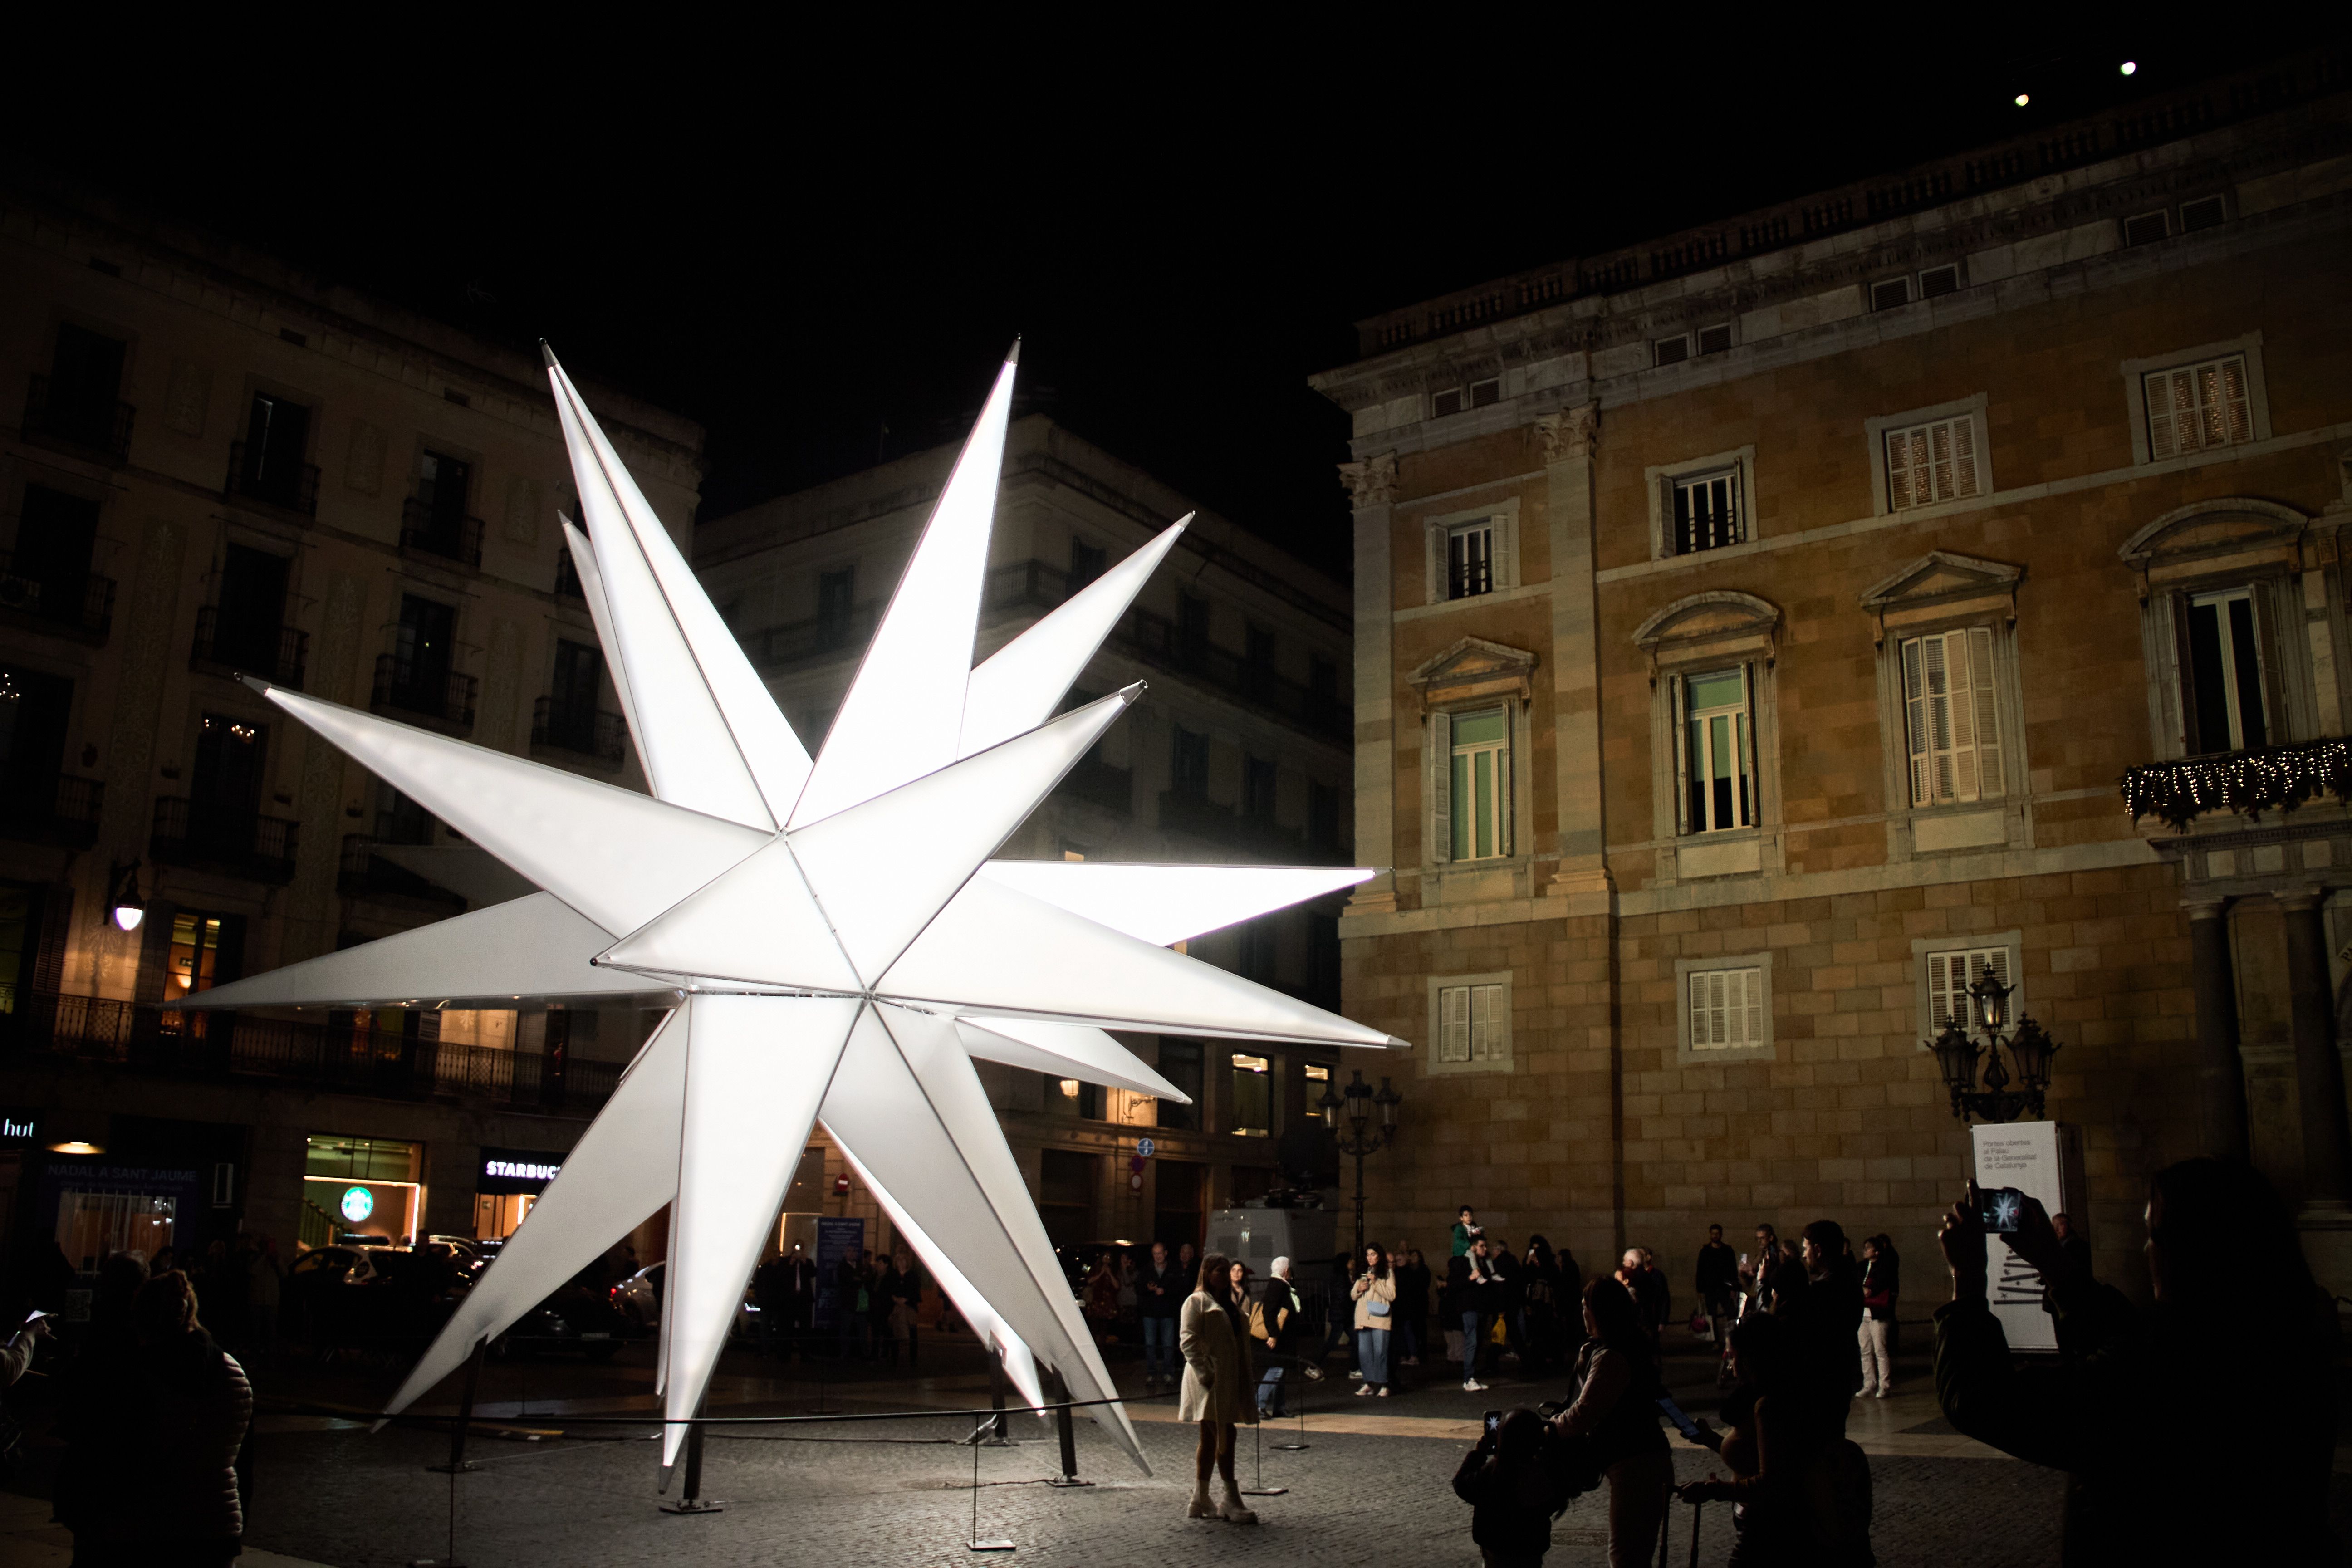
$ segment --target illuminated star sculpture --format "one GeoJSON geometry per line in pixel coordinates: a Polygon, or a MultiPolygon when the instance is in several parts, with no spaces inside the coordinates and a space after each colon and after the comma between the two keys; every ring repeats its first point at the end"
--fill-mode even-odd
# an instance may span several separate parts
{"type": "MultiPolygon", "coordinates": [[[[989,858],[1143,689],[1139,684],[1055,718],[1053,711],[1189,520],[1179,521],[979,665],[971,661],[1015,365],[1008,357],[817,758],[812,761],[551,353],[548,370],[587,523],[565,533],[652,797],[256,681],[267,697],[544,890],[216,989],[181,1005],[424,1005],[672,993],[677,999],[549,1186],[385,1409],[395,1415],[665,1204],[674,1205],[658,1353],[665,1483],[807,1141],[820,1120],[908,1245],[1033,1403],[1042,1363],[1081,1402],[1116,1394],[972,1064],[975,1058],[1183,1100],[1106,1027],[1330,1046],[1386,1047],[1402,1042],[1170,950],[1168,944],[1366,879],[1370,870],[990,861],[989,858]]],[[[1142,1465],[1125,1412],[1106,1403],[1095,1417],[1142,1465]]]]}

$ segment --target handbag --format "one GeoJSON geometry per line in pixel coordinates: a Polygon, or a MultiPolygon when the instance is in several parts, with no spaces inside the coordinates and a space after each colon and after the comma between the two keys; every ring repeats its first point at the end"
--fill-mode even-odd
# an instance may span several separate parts
{"type": "Polygon", "coordinates": [[[1712,1319],[1706,1311],[1700,1310],[1693,1313],[1689,1322],[1690,1332],[1696,1337],[1706,1342],[1712,1342],[1714,1336],[1712,1319]]]}
{"type": "Polygon", "coordinates": [[[1370,1315],[1377,1318],[1388,1318],[1391,1311],[1391,1302],[1378,1299],[1369,1300],[1368,1310],[1370,1315]]]}

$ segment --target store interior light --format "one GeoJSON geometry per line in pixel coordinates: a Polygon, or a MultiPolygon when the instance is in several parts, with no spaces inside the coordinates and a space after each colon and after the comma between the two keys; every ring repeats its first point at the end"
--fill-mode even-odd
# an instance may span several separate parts
{"type": "Polygon", "coordinates": [[[103,1146],[81,1140],[70,1140],[49,1145],[49,1152],[75,1155],[96,1155],[105,1153],[103,1146]]]}
{"type": "Polygon", "coordinates": [[[1078,1096],[1081,1083],[1076,1079],[1064,1079],[1059,1081],[1060,1091],[1064,1097],[1073,1099],[1078,1096]]]}

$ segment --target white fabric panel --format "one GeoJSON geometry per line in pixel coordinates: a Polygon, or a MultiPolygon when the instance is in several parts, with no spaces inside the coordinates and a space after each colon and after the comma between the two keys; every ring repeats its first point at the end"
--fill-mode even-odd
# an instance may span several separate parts
{"type": "Polygon", "coordinates": [[[1165,946],[1369,879],[1376,873],[1368,868],[1238,867],[1097,862],[992,860],[981,868],[980,876],[1153,945],[1165,946]]]}
{"type": "MultiPolygon", "coordinates": [[[[792,853],[858,974],[869,984],[881,975],[979,867],[1032,812],[1143,690],[1139,683],[901,787],[791,833],[792,853]]],[[[737,909],[748,909],[738,878],[730,876],[688,903],[731,900],[737,909]]]]}
{"type": "MultiPolygon", "coordinates": [[[[591,451],[586,455],[599,465],[705,683],[776,822],[785,820],[813,766],[808,755],[667,531],[559,364],[549,355],[549,371],[560,403],[568,400],[591,451]]],[[[575,469],[583,456],[574,449],[575,469]]]]}
{"type": "Polygon", "coordinates": [[[959,755],[969,755],[1033,729],[1051,714],[1192,520],[1191,512],[1054,610],[971,671],[965,700],[959,755]]]}
{"type": "Polygon", "coordinates": [[[906,1245],[984,1345],[996,1345],[1009,1379],[1032,1406],[1045,1404],[1034,1356],[996,1313],[986,1300],[900,1206],[886,1186],[857,1158],[854,1151],[827,1127],[857,1180],[873,1195],[891,1223],[895,1236],[906,1245]]]}
{"type": "Polygon", "coordinates": [[[499,858],[606,931],[633,931],[761,847],[771,835],[582,776],[256,681],[268,699],[499,858]]]}
{"type": "Polygon", "coordinates": [[[549,356],[558,410],[616,640],[608,649],[624,668],[633,691],[644,695],[636,714],[640,749],[656,795],[662,799],[761,828],[776,826],[734,734],[729,728],[629,523],[611,476],[599,461],[579,405],[549,356]]]}
{"type": "Polygon", "coordinates": [[[526,1218],[472,1289],[383,1412],[396,1415],[464,1363],[477,1343],[501,1332],[677,1194],[680,1147],[679,1105],[685,1089],[688,1027],[682,1008],[664,1018],[526,1218]]]}
{"type": "Polygon", "coordinates": [[[788,998],[703,994],[688,998],[685,1010],[691,1014],[671,1256],[667,1268],[662,1327],[667,1344],[662,1466],[673,1465],[707,1385],[835,1071],[852,1023],[864,1005],[854,998],[788,998]]]}
{"type": "Polygon", "coordinates": [[[1391,1037],[1198,961],[1119,933],[991,880],[973,878],[884,977],[877,990],[891,996],[960,1005],[963,1011],[1038,1016],[1174,1033],[1234,1033],[1255,1038],[1371,1047],[1389,1047],[1391,1037]]]}
{"type": "Polygon", "coordinates": [[[1055,1079],[1073,1078],[1189,1104],[1192,1101],[1105,1031],[1087,1026],[1046,1022],[1034,1019],[962,1016],[957,1026],[969,1054],[977,1058],[1033,1070],[1055,1079]]]}
{"type": "Polygon", "coordinates": [[[548,893],[541,892],[192,994],[181,1005],[194,1009],[263,1006],[372,1006],[478,1003],[499,1006],[524,1000],[643,994],[666,988],[643,977],[593,966],[588,960],[609,944],[609,935],[548,893]]]}
{"type": "Polygon", "coordinates": [[[847,992],[866,989],[845,956],[835,925],[813,898],[787,837],[778,834],[750,857],[600,954],[600,963],[623,970],[847,992]]]}
{"type": "Polygon", "coordinates": [[[793,827],[807,825],[935,771],[957,756],[1015,369],[1008,358],[865,656],[791,820],[793,827]]]}
{"type": "Polygon", "coordinates": [[[559,514],[563,534],[601,647],[608,652],[604,664],[613,682],[632,742],[649,780],[652,774],[646,757],[641,727],[625,661],[609,653],[620,646],[593,547],[584,531],[559,514]]]}
{"type": "MultiPolygon", "coordinates": [[[[890,1191],[921,1231],[933,1240],[1037,1357],[1061,1373],[1074,1397],[1083,1400],[1116,1395],[991,1107],[949,1018],[878,1006],[860,1017],[822,1115],[826,1125],[890,1191]]],[[[1122,1409],[1114,1405],[1095,1407],[1096,1420],[1150,1473],[1122,1409]]]]}

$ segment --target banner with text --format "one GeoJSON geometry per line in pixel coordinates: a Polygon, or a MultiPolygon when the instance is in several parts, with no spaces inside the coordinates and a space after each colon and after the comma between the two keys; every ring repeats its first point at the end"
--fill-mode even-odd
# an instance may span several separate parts
{"type": "MultiPolygon", "coordinates": [[[[1976,1182],[1981,1190],[2016,1187],[2053,1214],[2063,1210],[2059,1127],[2053,1121],[1971,1127],[1976,1182]]],[[[2013,1351],[2055,1351],[2054,1320],[2043,1310],[2043,1290],[2040,1275],[2014,1253],[2002,1237],[1986,1236],[1989,1300],[2013,1351]]]]}

